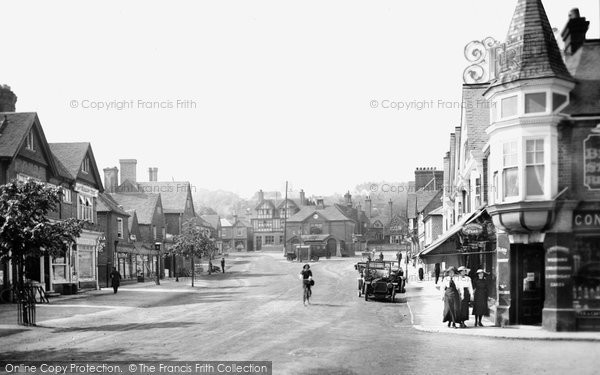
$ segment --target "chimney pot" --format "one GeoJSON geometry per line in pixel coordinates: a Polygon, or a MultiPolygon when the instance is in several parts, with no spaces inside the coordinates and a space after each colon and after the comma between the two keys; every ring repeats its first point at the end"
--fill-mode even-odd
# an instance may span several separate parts
{"type": "Polygon", "coordinates": [[[137,183],[137,178],[136,174],[137,170],[137,159],[120,159],[121,175],[121,182],[128,180],[133,183],[137,183]]]}

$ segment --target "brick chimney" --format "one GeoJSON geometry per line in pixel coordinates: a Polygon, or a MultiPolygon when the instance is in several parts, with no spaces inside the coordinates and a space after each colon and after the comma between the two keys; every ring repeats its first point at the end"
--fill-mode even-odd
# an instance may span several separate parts
{"type": "Polygon", "coordinates": [[[299,194],[300,194],[300,205],[304,206],[305,204],[306,206],[306,200],[305,193],[302,189],[299,194]]]}
{"type": "Polygon", "coordinates": [[[316,204],[317,208],[323,209],[325,207],[324,200],[322,197],[320,197],[316,199],[316,204]]]}
{"type": "Polygon", "coordinates": [[[121,179],[122,183],[127,180],[133,183],[137,183],[136,175],[137,165],[137,159],[120,159],[121,179]]]}
{"type": "Polygon", "coordinates": [[[158,181],[158,168],[154,167],[150,167],[148,170],[149,174],[149,180],[150,182],[154,182],[158,181]]]}
{"type": "Polygon", "coordinates": [[[373,218],[372,217],[372,201],[370,197],[371,196],[367,196],[365,200],[366,208],[366,214],[369,219],[373,218]]]}
{"type": "Polygon", "coordinates": [[[262,203],[264,200],[264,193],[261,188],[261,190],[259,190],[258,195],[258,199],[259,203],[262,203]]]}
{"type": "Polygon", "coordinates": [[[565,47],[564,48],[565,54],[572,55],[582,46],[585,41],[587,32],[589,27],[589,21],[586,21],[586,18],[580,16],[579,8],[574,8],[569,13],[569,20],[561,32],[561,36],[564,42],[565,47]]]}
{"type": "Polygon", "coordinates": [[[0,112],[16,112],[16,105],[17,97],[8,85],[0,84],[0,112]]]}
{"type": "Polygon", "coordinates": [[[105,168],[103,169],[104,173],[104,186],[106,190],[106,192],[111,193],[112,193],[116,192],[118,185],[118,169],[115,165],[115,167],[109,168],[105,168]]]}

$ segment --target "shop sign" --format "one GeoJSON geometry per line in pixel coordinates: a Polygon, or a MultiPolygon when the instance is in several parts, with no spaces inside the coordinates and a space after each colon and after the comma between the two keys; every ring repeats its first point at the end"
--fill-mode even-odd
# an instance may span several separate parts
{"type": "Polygon", "coordinates": [[[463,226],[462,231],[465,235],[476,236],[480,235],[483,231],[483,227],[481,224],[475,223],[470,223],[463,226]]]}
{"type": "Polygon", "coordinates": [[[600,230],[600,211],[575,211],[573,215],[573,225],[574,229],[581,230],[600,230]]]}
{"type": "Polygon", "coordinates": [[[590,134],[584,141],[584,161],[583,165],[584,171],[584,186],[588,188],[588,190],[600,190],[600,134],[590,134]]]}
{"type": "Polygon", "coordinates": [[[573,271],[569,254],[569,249],[562,246],[554,246],[548,249],[547,254],[545,270],[546,272],[546,278],[551,288],[559,288],[563,289],[569,287],[573,271]]]}

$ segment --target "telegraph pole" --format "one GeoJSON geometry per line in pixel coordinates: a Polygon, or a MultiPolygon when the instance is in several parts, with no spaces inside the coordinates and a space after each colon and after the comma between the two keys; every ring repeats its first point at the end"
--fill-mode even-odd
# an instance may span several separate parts
{"type": "Polygon", "coordinates": [[[288,196],[288,181],[286,181],[285,196],[285,206],[284,204],[285,209],[284,224],[283,245],[283,252],[284,257],[287,256],[286,246],[287,236],[287,217],[289,213],[288,212],[288,200],[287,202],[288,196]]]}

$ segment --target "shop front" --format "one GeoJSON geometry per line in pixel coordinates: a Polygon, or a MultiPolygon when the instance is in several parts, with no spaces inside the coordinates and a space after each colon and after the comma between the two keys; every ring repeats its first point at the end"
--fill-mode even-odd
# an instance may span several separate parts
{"type": "Polygon", "coordinates": [[[102,233],[88,230],[84,230],[71,247],[66,253],[60,256],[50,257],[42,257],[40,268],[42,274],[40,278],[45,279],[48,272],[50,272],[49,277],[50,290],[63,294],[71,294],[75,293],[80,289],[98,289],[97,259],[99,246],[102,233]],[[50,267],[43,266],[50,261],[50,267]]]}

